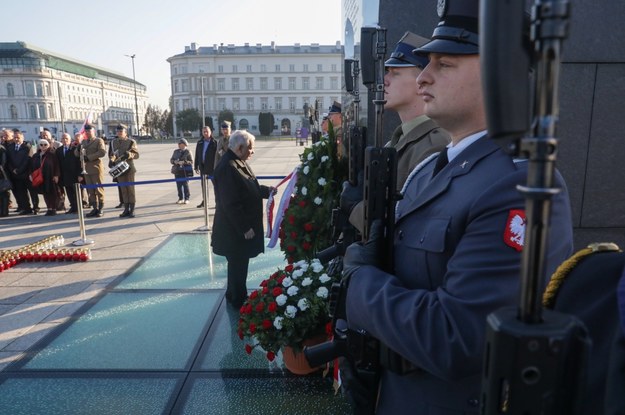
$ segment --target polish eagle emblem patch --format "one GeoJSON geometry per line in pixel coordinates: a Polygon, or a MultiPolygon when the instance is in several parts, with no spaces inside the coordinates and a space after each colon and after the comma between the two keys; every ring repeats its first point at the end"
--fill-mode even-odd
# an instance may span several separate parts
{"type": "Polygon", "coordinates": [[[504,242],[509,246],[520,252],[522,251],[524,244],[526,221],[525,211],[520,209],[512,209],[509,213],[504,234],[504,242]]]}

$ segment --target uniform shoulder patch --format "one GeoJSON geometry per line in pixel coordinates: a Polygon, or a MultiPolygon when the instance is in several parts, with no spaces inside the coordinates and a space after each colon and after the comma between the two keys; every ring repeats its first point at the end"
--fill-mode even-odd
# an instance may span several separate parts
{"type": "Polygon", "coordinates": [[[509,213],[504,233],[504,242],[509,246],[520,252],[522,251],[524,245],[524,241],[526,225],[526,220],[525,211],[521,209],[511,209],[509,213]]]}

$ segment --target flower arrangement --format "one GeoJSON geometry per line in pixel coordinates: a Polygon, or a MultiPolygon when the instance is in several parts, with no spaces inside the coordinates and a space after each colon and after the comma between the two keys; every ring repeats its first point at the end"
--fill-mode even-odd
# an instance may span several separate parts
{"type": "Polygon", "coordinates": [[[310,259],[314,257],[315,253],[332,245],[332,238],[331,211],[337,206],[342,184],[346,176],[345,162],[337,157],[337,146],[331,130],[329,135],[321,139],[303,152],[300,156],[301,163],[295,188],[288,208],[285,213],[280,230],[280,246],[289,264],[301,259],[310,259]]]}
{"type": "Polygon", "coordinates": [[[329,329],[328,301],[329,291],[334,280],[325,271],[325,267],[316,259],[311,260],[302,260],[278,270],[260,284],[261,288],[253,291],[240,310],[240,319],[238,325],[238,335],[243,340],[248,339],[245,345],[246,352],[250,355],[255,347],[260,347],[264,350],[269,361],[273,361],[278,351],[282,346],[289,346],[297,351],[301,351],[301,345],[304,340],[327,333],[329,329]]]}

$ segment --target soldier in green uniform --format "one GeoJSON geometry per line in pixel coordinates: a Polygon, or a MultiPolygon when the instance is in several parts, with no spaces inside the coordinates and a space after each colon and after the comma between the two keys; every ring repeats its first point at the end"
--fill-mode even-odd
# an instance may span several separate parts
{"type": "MultiPolygon", "coordinates": [[[[101,158],[106,155],[106,151],[104,141],[96,136],[96,127],[90,123],[86,123],[84,130],[85,139],[81,142],[80,149],[80,154],[76,154],[84,161],[84,168],[87,174],[84,175],[84,180],[86,185],[101,185],[103,182],[104,167],[101,158]]],[[[102,187],[97,187],[88,189],[89,202],[93,210],[86,215],[88,217],[103,217],[104,191],[102,187]]]]}
{"type": "Polygon", "coordinates": [[[129,168],[117,177],[117,181],[120,186],[122,199],[124,206],[124,211],[118,216],[123,217],[134,217],[134,210],[136,201],[135,196],[135,186],[131,184],[125,185],[125,183],[134,183],[136,170],[134,160],[139,158],[139,154],[135,140],[127,136],[127,126],[123,124],[119,124],[116,128],[117,139],[111,145],[117,146],[111,149],[110,162],[116,164],[126,162],[129,168]]]}

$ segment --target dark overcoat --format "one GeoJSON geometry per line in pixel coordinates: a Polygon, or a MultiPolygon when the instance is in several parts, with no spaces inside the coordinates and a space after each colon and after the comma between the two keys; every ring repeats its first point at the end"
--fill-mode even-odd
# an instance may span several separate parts
{"type": "MultiPolygon", "coordinates": [[[[501,307],[518,305],[522,235],[521,219],[525,204],[524,197],[515,187],[526,182],[528,162],[515,162],[490,139],[483,137],[467,147],[432,179],[432,173],[435,163],[433,159],[409,180],[402,200],[398,202],[394,240],[395,271],[392,275],[372,266],[362,266],[351,278],[347,295],[347,319],[352,328],[365,330],[420,369],[404,376],[385,370],[382,374],[378,414],[442,415],[478,413],[487,315],[501,307]]],[[[563,190],[554,197],[546,265],[547,276],[572,253],[572,227],[569,198],[562,178],[557,174],[556,185],[563,190]]]]}
{"type": "Polygon", "coordinates": [[[264,251],[263,213],[263,198],[268,198],[270,190],[268,186],[260,185],[248,164],[239,158],[232,150],[228,150],[221,159],[214,172],[214,186],[216,198],[216,207],[212,235],[212,247],[215,254],[225,256],[245,256],[252,258],[264,251]],[[245,240],[244,233],[253,228],[255,235],[251,240],[245,240]]]}
{"type": "Polygon", "coordinates": [[[56,155],[59,165],[61,174],[59,184],[63,186],[71,186],[77,182],[82,170],[81,160],[75,151],[77,147],[76,145],[70,145],[69,150],[65,153],[63,145],[56,150],[56,155]]]}

